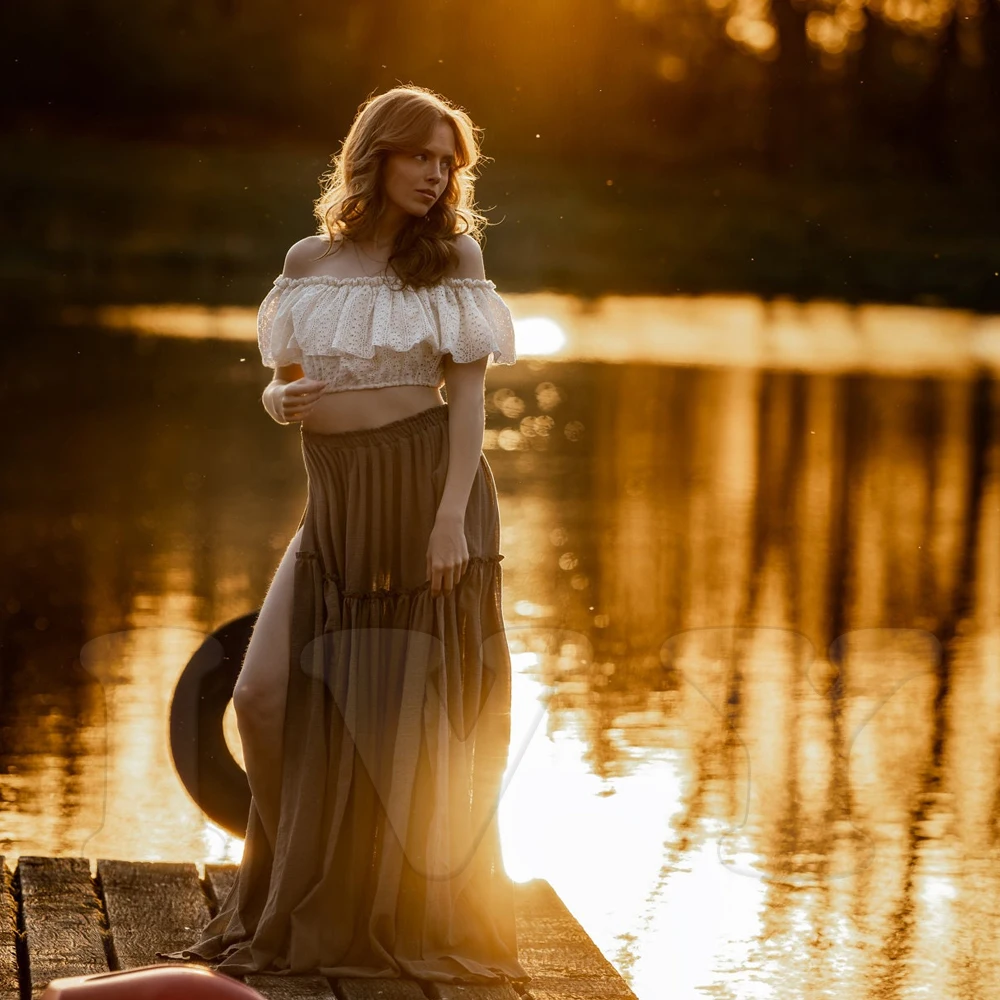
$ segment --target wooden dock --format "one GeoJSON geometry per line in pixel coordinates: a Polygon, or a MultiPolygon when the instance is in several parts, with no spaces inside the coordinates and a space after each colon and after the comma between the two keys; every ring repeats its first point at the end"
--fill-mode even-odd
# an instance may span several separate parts
{"type": "MultiPolygon", "coordinates": [[[[205,865],[206,879],[200,880],[195,863],[138,863],[100,858],[93,877],[89,858],[21,856],[12,872],[0,855],[0,1000],[28,1000],[39,997],[51,979],[127,969],[163,962],[154,953],[184,948],[213,915],[236,875],[235,865],[205,865]]],[[[540,879],[515,886],[519,960],[533,978],[522,1000],[637,1000],[631,990],[566,908],[547,881],[540,879]]],[[[271,1000],[460,1000],[519,1000],[511,986],[459,986],[404,979],[332,979],[320,976],[272,976],[258,973],[242,980],[271,1000]]]]}

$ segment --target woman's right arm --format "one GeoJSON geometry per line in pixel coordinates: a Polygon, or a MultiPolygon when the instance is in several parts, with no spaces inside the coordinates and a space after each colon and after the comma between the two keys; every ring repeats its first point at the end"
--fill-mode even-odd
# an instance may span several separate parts
{"type": "MultiPolygon", "coordinates": [[[[288,384],[306,378],[301,364],[293,363],[276,367],[273,380],[264,388],[261,401],[269,415],[279,424],[286,425],[294,420],[301,420],[309,411],[324,387],[324,383],[310,380],[311,385],[295,390],[290,409],[285,406],[285,388],[288,384]]],[[[282,272],[283,277],[293,278],[307,276],[313,273],[311,269],[313,259],[325,249],[325,240],[318,236],[310,236],[296,242],[287,251],[282,272]]]]}
{"type": "Polygon", "coordinates": [[[289,383],[304,377],[304,372],[301,366],[297,364],[276,367],[274,379],[263,389],[262,400],[265,409],[274,421],[285,426],[291,421],[286,419],[283,410],[283,397],[285,386],[289,383]]]}

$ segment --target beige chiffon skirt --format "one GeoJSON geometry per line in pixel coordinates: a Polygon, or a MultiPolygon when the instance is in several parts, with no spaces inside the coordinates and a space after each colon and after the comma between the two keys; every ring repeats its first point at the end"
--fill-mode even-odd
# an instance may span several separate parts
{"type": "Polygon", "coordinates": [[[451,593],[431,596],[425,555],[448,468],[448,405],[442,404],[376,428],[328,434],[299,430],[309,487],[295,569],[279,820],[273,852],[252,801],[241,864],[231,889],[195,944],[160,958],[207,961],[216,970],[237,976],[257,972],[356,977],[402,977],[450,983],[510,983],[522,993],[530,978],[518,961],[512,884],[503,868],[497,814],[510,737],[510,658],[501,611],[500,523],[495,481],[482,453],[464,518],[470,563],[451,593]]]}

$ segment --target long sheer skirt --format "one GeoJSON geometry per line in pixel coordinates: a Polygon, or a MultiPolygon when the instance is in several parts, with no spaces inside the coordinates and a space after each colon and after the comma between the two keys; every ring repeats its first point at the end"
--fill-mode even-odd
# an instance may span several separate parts
{"type": "Polygon", "coordinates": [[[531,979],[517,960],[513,888],[502,863],[497,814],[510,737],[510,659],[501,610],[500,522],[495,481],[482,454],[464,517],[470,563],[451,593],[431,596],[425,555],[448,468],[448,405],[442,404],[379,427],[329,434],[299,430],[309,487],[295,569],[279,817],[273,852],[252,802],[241,864],[231,889],[195,944],[161,958],[206,960],[222,973],[314,973],[336,977],[405,977],[442,982],[525,984],[531,979]]]}

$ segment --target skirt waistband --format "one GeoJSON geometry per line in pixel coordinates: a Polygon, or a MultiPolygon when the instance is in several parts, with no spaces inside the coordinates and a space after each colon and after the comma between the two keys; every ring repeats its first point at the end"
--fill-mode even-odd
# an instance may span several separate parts
{"type": "Polygon", "coordinates": [[[332,448],[353,448],[393,442],[410,436],[422,430],[447,421],[448,403],[442,403],[423,410],[413,415],[370,428],[327,433],[306,430],[300,422],[300,433],[303,440],[332,448]]]}

